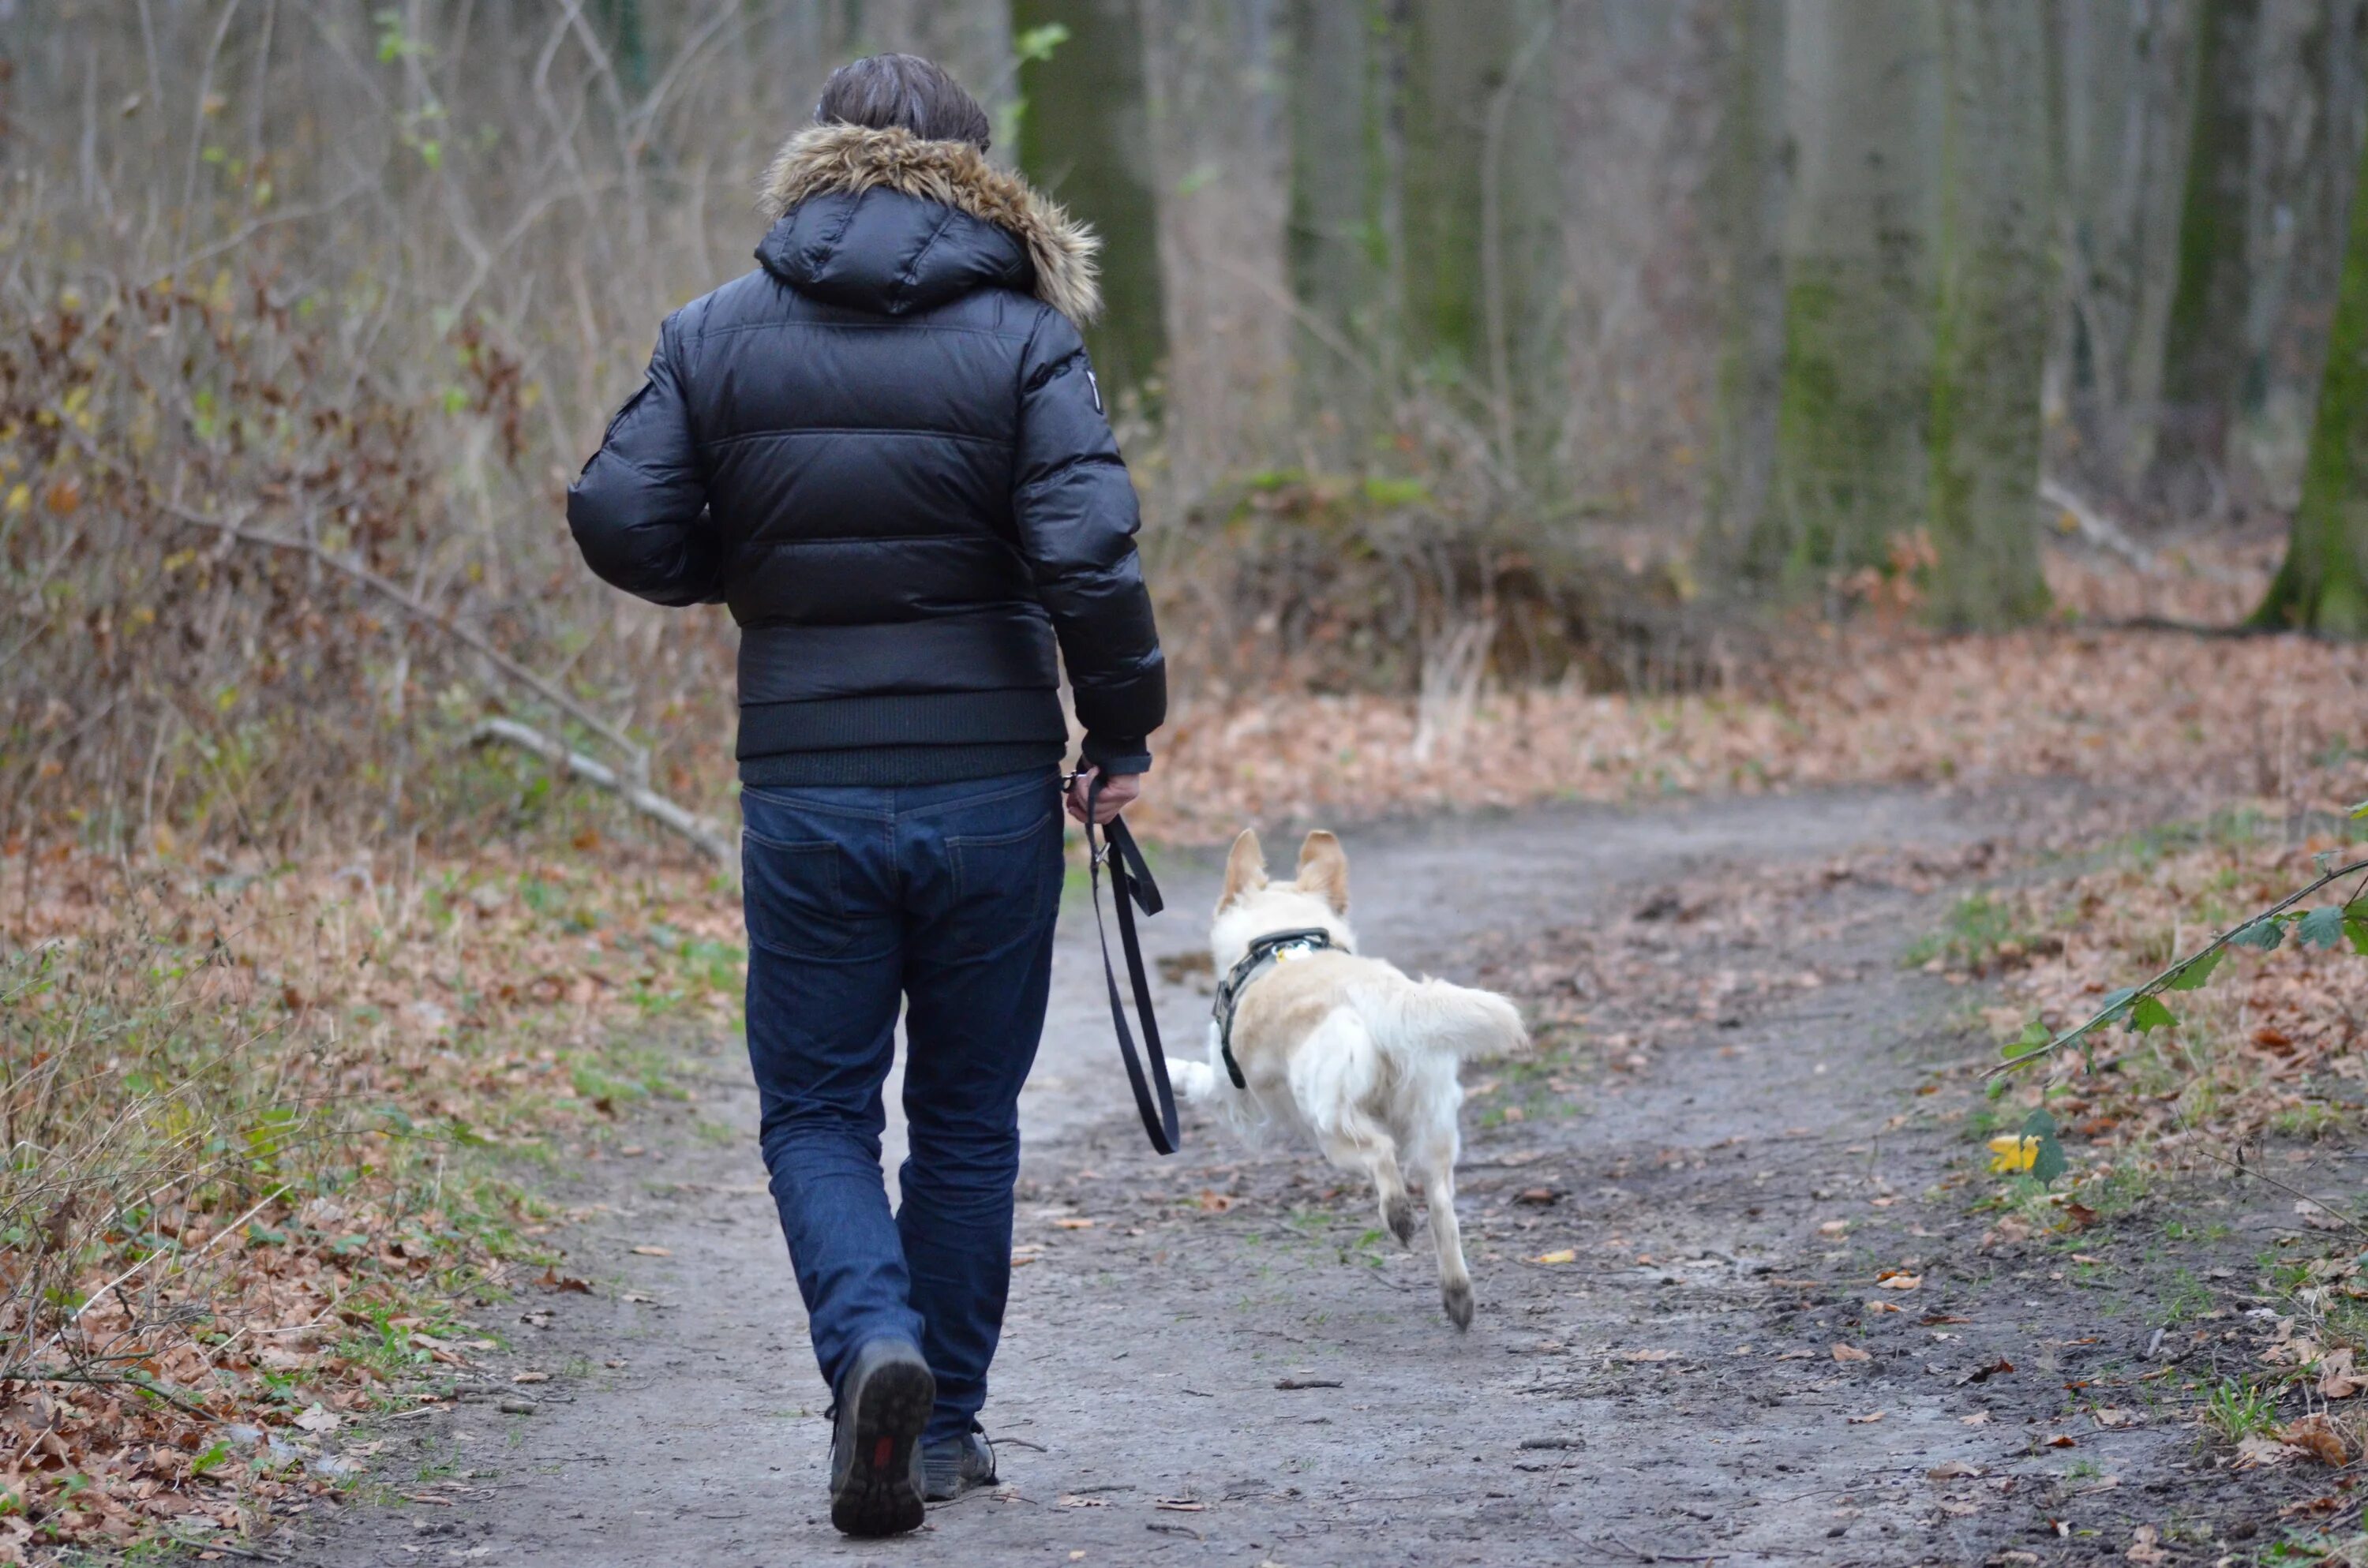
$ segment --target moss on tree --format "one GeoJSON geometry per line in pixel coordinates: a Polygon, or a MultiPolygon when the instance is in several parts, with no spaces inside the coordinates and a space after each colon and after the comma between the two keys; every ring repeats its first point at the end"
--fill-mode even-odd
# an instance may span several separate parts
{"type": "Polygon", "coordinates": [[[2254,621],[2256,625],[2305,629],[2346,639],[2368,636],[2368,151],[2363,151],[2361,180],[2353,194],[2343,275],[2307,461],[2303,495],[2293,521],[2286,559],[2254,621]]]}

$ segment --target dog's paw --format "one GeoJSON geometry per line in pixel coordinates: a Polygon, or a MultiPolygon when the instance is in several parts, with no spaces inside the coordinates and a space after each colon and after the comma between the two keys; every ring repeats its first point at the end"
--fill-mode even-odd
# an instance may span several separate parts
{"type": "Polygon", "coordinates": [[[1451,1282],[1442,1287],[1442,1302],[1446,1313],[1460,1331],[1468,1331],[1474,1313],[1474,1300],[1470,1283],[1466,1280],[1451,1282]]]}
{"type": "Polygon", "coordinates": [[[1409,1195],[1401,1194],[1388,1200],[1384,1206],[1383,1214],[1388,1228],[1403,1246],[1411,1247],[1416,1223],[1412,1200],[1409,1195]]]}

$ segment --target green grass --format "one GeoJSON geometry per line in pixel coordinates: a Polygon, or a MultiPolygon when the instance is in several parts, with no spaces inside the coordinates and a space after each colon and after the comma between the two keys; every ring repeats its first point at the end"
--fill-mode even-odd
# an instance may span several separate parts
{"type": "Polygon", "coordinates": [[[2362,1568],[2368,1563],[2368,1533],[2354,1532],[2340,1536],[2295,1531],[2265,1548],[2254,1561],[2267,1568],[2288,1568],[2292,1565],[2310,1564],[2321,1568],[2362,1568]]]}
{"type": "Polygon", "coordinates": [[[1529,1056],[1494,1063],[1491,1074],[1497,1085],[1474,1118],[1480,1127],[1496,1128],[1516,1120],[1564,1120],[1584,1114],[1586,1108],[1577,1075],[1582,1069],[1575,1051],[1569,1043],[1546,1046],[1529,1056]]]}
{"type": "Polygon", "coordinates": [[[2184,1267],[2173,1269],[2158,1295],[2158,1323],[2167,1327],[2200,1319],[2214,1307],[2214,1298],[2207,1285],[2184,1267]]]}
{"type": "Polygon", "coordinates": [[[1981,892],[1962,898],[1951,910],[1940,929],[1924,935],[1909,945],[1902,960],[1904,966],[1919,968],[1937,959],[1952,971],[1986,969],[2002,947],[2011,943],[2027,949],[2043,940],[2046,933],[2025,925],[2025,916],[2011,901],[1981,892]]]}
{"type": "Polygon", "coordinates": [[[2233,1444],[2268,1432],[2278,1424],[2279,1390],[2247,1379],[2226,1379],[2210,1389],[2203,1413],[2204,1423],[2233,1444]]]}
{"type": "Polygon", "coordinates": [[[2340,1108],[2319,1101],[2306,1101],[2301,1105],[2281,1110],[2271,1117],[2270,1126],[2274,1132],[2291,1138],[2317,1142],[2337,1131],[2343,1126],[2344,1117],[2340,1108]]]}

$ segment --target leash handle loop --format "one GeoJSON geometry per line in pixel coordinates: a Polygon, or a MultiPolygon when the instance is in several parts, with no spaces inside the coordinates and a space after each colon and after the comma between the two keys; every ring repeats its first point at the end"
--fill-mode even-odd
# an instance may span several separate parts
{"type": "Polygon", "coordinates": [[[1112,1019],[1136,1107],[1150,1143],[1158,1154],[1173,1154],[1180,1144],[1178,1113],[1134,919],[1138,905],[1144,915],[1157,915],[1165,907],[1163,899],[1129,827],[1116,815],[1099,834],[1095,819],[1103,777],[1097,770],[1087,788],[1085,814],[1090,882],[1112,1019]],[[1107,867],[1119,924],[1121,950],[1142,1029],[1143,1048],[1140,1055],[1128,1020],[1102,914],[1101,877],[1107,867]]]}

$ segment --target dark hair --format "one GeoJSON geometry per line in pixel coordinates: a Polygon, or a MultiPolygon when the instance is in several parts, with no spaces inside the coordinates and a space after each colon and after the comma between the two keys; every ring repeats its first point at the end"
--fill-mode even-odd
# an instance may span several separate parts
{"type": "Polygon", "coordinates": [[[939,65],[918,56],[891,52],[856,60],[833,71],[824,87],[814,116],[817,124],[844,123],[877,129],[900,128],[921,139],[967,142],[984,151],[990,145],[989,118],[976,100],[939,65]]]}

